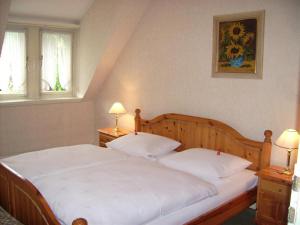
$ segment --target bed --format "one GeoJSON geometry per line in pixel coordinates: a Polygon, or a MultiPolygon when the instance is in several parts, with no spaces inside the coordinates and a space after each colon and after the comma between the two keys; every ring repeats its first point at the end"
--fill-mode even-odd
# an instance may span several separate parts
{"type": "MultiPolygon", "coordinates": [[[[176,114],[163,114],[151,120],[145,120],[141,118],[139,109],[137,109],[135,119],[135,130],[165,136],[179,141],[183,144],[176,151],[183,151],[188,148],[197,147],[212,149],[217,151],[226,152],[246,159],[252,162],[251,166],[248,168],[254,172],[269,166],[270,162],[272,132],[267,129],[264,133],[264,141],[261,142],[248,139],[242,136],[235,130],[229,126],[221,122],[215,120],[176,114]]],[[[61,221],[55,216],[48,203],[40,192],[33,184],[4,163],[0,163],[0,205],[21,222],[29,225],[45,225],[43,224],[56,225],[61,224],[61,221]]],[[[194,208],[184,210],[176,216],[180,218],[194,211],[193,217],[185,223],[190,225],[195,224],[210,224],[215,225],[220,224],[232,216],[240,212],[256,201],[256,186],[246,191],[241,188],[241,193],[237,196],[227,196],[221,197],[217,206],[209,202],[204,203],[210,208],[199,216],[195,216],[201,206],[194,204],[190,207],[185,208],[194,208]]],[[[73,221],[73,225],[84,225],[88,222],[83,218],[78,218],[73,221]]],[[[163,224],[166,217],[155,221],[151,221],[147,224],[163,224]]],[[[73,207],[80,207],[80,205],[76,205],[73,207]]]]}

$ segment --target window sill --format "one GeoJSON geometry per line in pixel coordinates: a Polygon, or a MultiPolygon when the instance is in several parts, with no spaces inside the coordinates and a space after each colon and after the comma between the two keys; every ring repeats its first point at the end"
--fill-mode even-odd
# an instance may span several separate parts
{"type": "Polygon", "coordinates": [[[5,100],[0,100],[0,107],[5,106],[16,106],[29,105],[48,104],[66,103],[77,102],[81,102],[82,100],[82,98],[74,97],[67,97],[65,98],[50,98],[32,99],[23,99],[5,100]]]}

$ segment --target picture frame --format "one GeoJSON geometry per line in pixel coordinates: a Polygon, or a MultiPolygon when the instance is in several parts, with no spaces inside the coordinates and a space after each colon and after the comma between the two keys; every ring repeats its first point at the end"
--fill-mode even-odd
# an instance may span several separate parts
{"type": "Polygon", "coordinates": [[[264,24],[265,10],[249,12],[226,15],[214,16],[213,19],[213,32],[212,77],[223,78],[234,78],[257,79],[263,79],[263,51],[264,29],[264,24]]]}

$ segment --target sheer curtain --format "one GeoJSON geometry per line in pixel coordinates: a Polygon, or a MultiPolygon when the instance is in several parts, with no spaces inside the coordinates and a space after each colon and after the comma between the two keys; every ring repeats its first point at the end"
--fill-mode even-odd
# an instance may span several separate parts
{"type": "Polygon", "coordinates": [[[1,89],[0,93],[7,94],[25,94],[26,90],[26,46],[25,31],[7,31],[5,34],[0,61],[0,89],[1,89]]]}
{"type": "Polygon", "coordinates": [[[53,91],[70,91],[71,87],[71,54],[72,37],[70,33],[48,32],[43,31],[42,34],[42,54],[43,58],[42,65],[42,92],[53,91]]]}

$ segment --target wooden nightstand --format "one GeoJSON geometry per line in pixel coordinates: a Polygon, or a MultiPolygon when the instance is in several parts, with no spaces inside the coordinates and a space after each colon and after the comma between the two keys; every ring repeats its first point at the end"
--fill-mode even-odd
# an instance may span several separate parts
{"type": "Polygon", "coordinates": [[[257,224],[262,225],[287,225],[287,220],[288,210],[290,198],[292,182],[292,175],[287,175],[279,173],[284,168],[276,166],[272,166],[262,170],[258,173],[259,179],[258,191],[257,196],[257,205],[256,220],[257,224]]]}
{"type": "Polygon", "coordinates": [[[114,131],[114,128],[101,128],[103,129],[98,129],[99,135],[99,146],[104,147],[106,147],[105,143],[109,142],[117,138],[125,135],[129,133],[129,131],[124,129],[120,129],[117,133],[114,131]]]}

